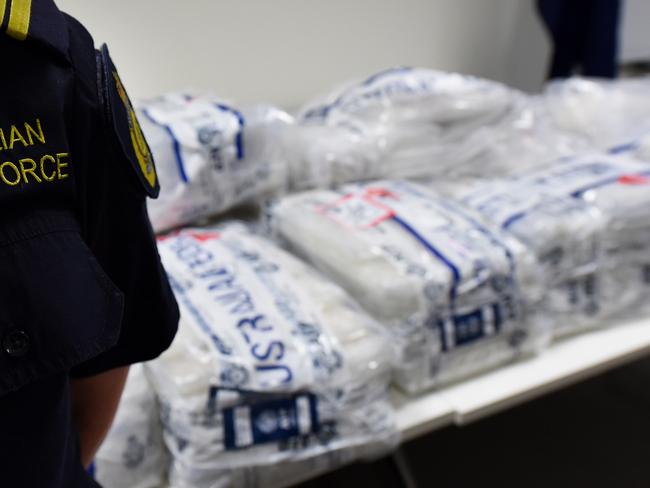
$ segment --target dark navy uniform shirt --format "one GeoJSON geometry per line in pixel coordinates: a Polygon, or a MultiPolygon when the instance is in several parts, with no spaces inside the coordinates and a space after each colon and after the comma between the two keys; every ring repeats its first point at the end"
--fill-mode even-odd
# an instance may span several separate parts
{"type": "Polygon", "coordinates": [[[146,197],[155,197],[159,191],[155,167],[131,104],[106,47],[96,52],[92,38],[78,22],[60,12],[51,0],[0,0],[0,479],[0,488],[69,488],[97,486],[81,467],[77,436],[71,421],[69,386],[71,378],[91,376],[116,367],[154,358],[168,347],[176,331],[179,313],[158,255],[146,210],[146,197]]]}

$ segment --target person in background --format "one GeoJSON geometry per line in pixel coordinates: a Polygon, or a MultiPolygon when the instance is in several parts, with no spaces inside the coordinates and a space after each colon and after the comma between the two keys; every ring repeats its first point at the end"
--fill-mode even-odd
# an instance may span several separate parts
{"type": "Polygon", "coordinates": [[[553,45],[552,59],[548,77],[552,79],[568,77],[575,74],[590,77],[616,78],[617,74],[618,35],[621,11],[621,0],[538,0],[538,10],[549,32],[553,45]]]}
{"type": "Polygon", "coordinates": [[[169,346],[175,334],[180,314],[158,254],[154,236],[146,211],[146,197],[156,197],[159,191],[156,169],[129,98],[105,46],[97,52],[90,34],[74,19],[60,12],[52,0],[0,0],[0,52],[2,59],[0,127],[0,486],[8,488],[78,488],[99,486],[86,471],[109,428],[121,395],[129,365],[156,357],[169,346]]]}

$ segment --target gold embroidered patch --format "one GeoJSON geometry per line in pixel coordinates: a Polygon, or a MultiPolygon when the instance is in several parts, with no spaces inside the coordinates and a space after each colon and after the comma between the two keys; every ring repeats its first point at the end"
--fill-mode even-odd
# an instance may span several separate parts
{"type": "Polygon", "coordinates": [[[112,72],[118,94],[127,111],[128,120],[131,142],[142,173],[149,185],[153,188],[156,186],[156,172],[152,156],[139,123],[136,113],[128,97],[125,89],[117,72],[112,72]]]}

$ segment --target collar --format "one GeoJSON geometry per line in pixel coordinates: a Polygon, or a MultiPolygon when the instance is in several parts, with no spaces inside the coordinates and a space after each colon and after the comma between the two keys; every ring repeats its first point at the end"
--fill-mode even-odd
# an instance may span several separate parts
{"type": "Polygon", "coordinates": [[[67,59],[69,43],[68,25],[64,16],[52,0],[0,0],[0,35],[6,35],[22,42],[31,42],[38,44],[54,51],[67,59]]]}

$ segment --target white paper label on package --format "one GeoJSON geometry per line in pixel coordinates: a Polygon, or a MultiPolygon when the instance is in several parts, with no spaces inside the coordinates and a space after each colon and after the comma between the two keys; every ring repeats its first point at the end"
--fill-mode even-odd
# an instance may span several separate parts
{"type": "Polygon", "coordinates": [[[615,184],[624,184],[632,178],[642,178],[650,174],[650,170],[639,162],[602,154],[562,159],[552,166],[526,175],[508,180],[503,184],[493,184],[492,188],[482,187],[476,192],[465,197],[463,201],[486,216],[491,220],[504,228],[508,228],[515,222],[523,218],[530,212],[543,205],[560,204],[571,205],[569,198],[585,199],[589,191],[615,184]]]}
{"type": "Polygon", "coordinates": [[[179,234],[163,240],[159,247],[180,305],[188,321],[208,337],[221,364],[218,382],[225,386],[258,390],[293,390],[311,385],[327,377],[342,365],[343,358],[336,345],[322,331],[318,319],[310,313],[310,297],[304,295],[298,288],[282,281],[282,270],[280,265],[243,240],[231,233],[225,238],[218,233],[184,231],[179,234]]]}
{"type": "Polygon", "coordinates": [[[517,301],[516,264],[509,247],[497,235],[452,204],[436,200],[418,191],[415,186],[401,182],[385,181],[352,189],[347,186],[338,201],[320,207],[317,211],[347,228],[362,230],[359,234],[366,241],[369,248],[378,247],[386,257],[402,268],[405,274],[418,276],[424,281],[430,271],[400,251],[405,238],[412,240],[423,250],[430,255],[448,277],[444,282],[433,287],[423,287],[423,298],[427,301],[433,300],[433,308],[439,310],[443,302],[448,311],[443,313],[431,323],[439,330],[443,351],[467,344],[499,332],[504,321],[513,318],[517,312],[513,307],[517,301]],[[493,297],[490,301],[473,308],[458,303],[464,289],[482,288],[492,288],[493,297]]]}
{"type": "Polygon", "coordinates": [[[257,106],[238,109],[206,97],[174,97],[170,95],[144,105],[142,109],[142,127],[156,161],[161,187],[160,198],[148,202],[149,212],[154,228],[158,232],[209,217],[251,200],[261,200],[283,189],[287,185],[286,166],[276,148],[278,135],[290,121],[290,117],[285,113],[272,107],[257,106]]]}
{"type": "Polygon", "coordinates": [[[197,169],[204,166],[204,159],[206,152],[216,171],[231,167],[244,158],[244,117],[240,111],[219,103],[186,104],[178,110],[163,109],[154,106],[144,110],[145,115],[157,124],[163,126],[168,132],[172,138],[177,167],[182,181],[186,183],[197,174],[197,169]],[[203,154],[196,152],[200,150],[203,154]]]}

